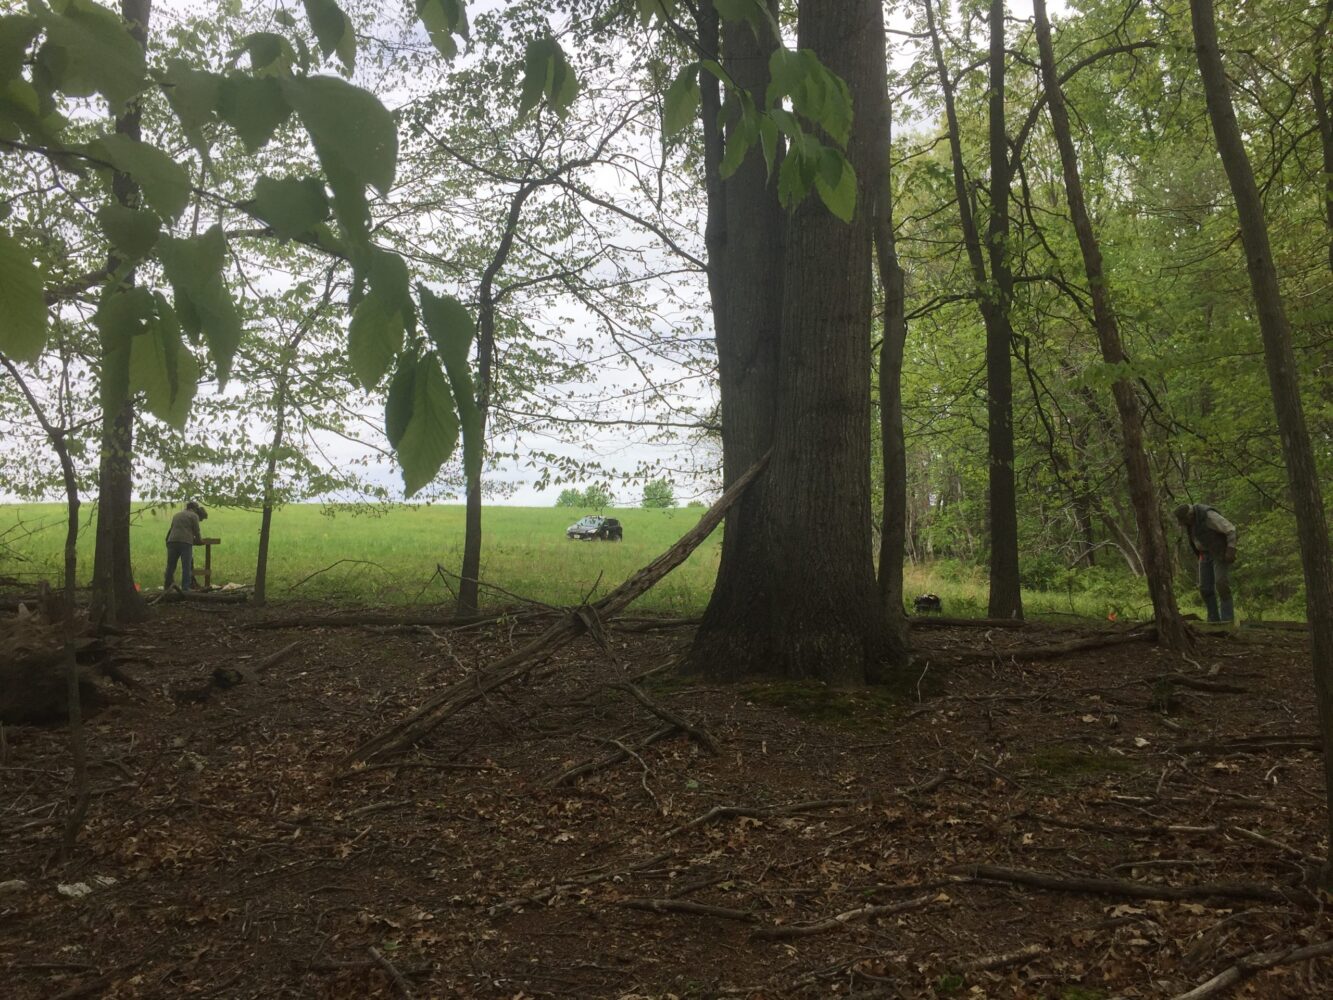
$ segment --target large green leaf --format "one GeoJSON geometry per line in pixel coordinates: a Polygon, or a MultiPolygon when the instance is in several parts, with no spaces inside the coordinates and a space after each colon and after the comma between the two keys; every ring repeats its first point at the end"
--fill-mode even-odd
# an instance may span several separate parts
{"type": "Polygon", "coordinates": [[[437,359],[432,355],[428,355],[416,364],[413,376],[410,416],[396,446],[396,453],[403,472],[406,495],[410,497],[432,481],[445,461],[451,456],[457,444],[459,425],[452,396],[437,359]]]}
{"type": "Polygon", "coordinates": [[[41,98],[35,88],[28,81],[21,79],[13,79],[0,84],[0,138],[14,140],[25,134],[43,145],[59,145],[58,132],[65,122],[57,113],[43,115],[41,98]]]}
{"type": "Polygon", "coordinates": [[[174,312],[163,296],[154,294],[156,311],[143,330],[132,338],[129,362],[129,391],[143,390],[148,411],[173,427],[183,428],[196,391],[199,373],[198,362],[182,344],[180,327],[174,312]]]}
{"type": "Polygon", "coordinates": [[[578,80],[568,63],[562,48],[554,38],[545,37],[532,40],[527,44],[524,61],[524,76],[519,105],[519,115],[524,115],[537,106],[544,97],[552,110],[563,115],[572,103],[578,92],[578,80]]]}
{"type": "Polygon", "coordinates": [[[218,111],[223,120],[235,130],[248,150],[252,152],[265,145],[293,111],[278,80],[270,78],[258,78],[243,74],[230,74],[221,81],[218,111]]]}
{"type": "Polygon", "coordinates": [[[24,15],[7,15],[0,18],[0,81],[8,81],[16,78],[21,74],[27,51],[39,28],[39,23],[36,17],[24,15]]]}
{"type": "Polygon", "coordinates": [[[156,147],[122,134],[112,134],[96,140],[88,146],[92,155],[111,164],[118,170],[128,175],[141,187],[145,201],[165,219],[176,219],[188,203],[192,187],[189,176],[183,168],[168,155],[156,147]]]}
{"type": "Polygon", "coordinates": [[[47,336],[47,310],[44,297],[42,272],[34,262],[33,256],[22,244],[7,233],[0,232],[0,350],[14,360],[33,362],[39,358],[47,336]]]}
{"type": "Polygon", "coordinates": [[[693,122],[699,106],[700,96],[697,64],[690,64],[682,69],[665,94],[663,117],[663,129],[666,136],[671,137],[683,130],[693,122]]]}
{"type": "Polygon", "coordinates": [[[219,385],[225,385],[230,372],[231,362],[241,338],[241,321],[223,277],[226,247],[225,238],[220,226],[215,225],[201,236],[189,239],[162,238],[159,255],[166,276],[174,290],[177,313],[185,330],[193,335],[203,334],[216,365],[219,385]]]}
{"type": "Polygon", "coordinates": [[[316,178],[292,178],[276,179],[265,176],[257,180],[250,206],[254,212],[270,225],[279,237],[293,239],[306,235],[329,217],[329,202],[322,183],[316,178]]]}
{"type": "Polygon", "coordinates": [[[846,222],[850,222],[854,218],[857,196],[857,183],[854,169],[839,151],[830,147],[824,147],[820,154],[819,172],[815,179],[815,186],[827,208],[836,216],[846,222]]]}
{"type": "Polygon", "coordinates": [[[475,327],[470,312],[453,296],[437,297],[423,285],[418,288],[422,321],[444,363],[462,424],[465,471],[470,475],[480,474],[483,447],[481,414],[476,401],[469,360],[470,351],[475,333],[475,327]]]}
{"type": "Polygon", "coordinates": [[[108,203],[100,208],[97,213],[98,221],[114,247],[124,259],[136,261],[145,258],[160,237],[161,222],[153,212],[136,210],[118,203],[108,203]]]}
{"type": "Polygon", "coordinates": [[[405,262],[396,254],[376,250],[370,266],[370,291],[356,306],[348,331],[349,360],[360,384],[368,390],[377,385],[402,347],[404,331],[411,304],[409,294],[409,279],[405,262]]]}
{"type": "Polygon", "coordinates": [[[350,72],[354,68],[356,44],[355,33],[350,20],[334,0],[303,0],[308,19],[321,51],[327,57],[336,54],[350,72]]]}
{"type": "Polygon", "coordinates": [[[142,48],[129,33],[119,16],[107,8],[90,0],[69,0],[58,13],[42,5],[33,4],[33,10],[45,30],[46,40],[39,54],[39,60],[58,88],[71,96],[88,96],[100,92],[118,113],[145,87],[146,63],[142,48]]]}
{"type": "Polygon", "coordinates": [[[259,77],[289,76],[296,58],[296,53],[291,44],[284,36],[271,32],[257,32],[244,36],[239,43],[240,51],[244,51],[249,57],[252,71],[259,77]]]}
{"type": "Polygon", "coordinates": [[[415,374],[418,360],[415,354],[405,353],[399,356],[388,390],[385,409],[385,427],[386,437],[391,447],[396,448],[411,420],[415,374]]]}
{"type": "Polygon", "coordinates": [[[222,77],[217,74],[193,68],[188,62],[180,59],[170,59],[160,79],[164,92],[186,135],[194,146],[206,155],[208,147],[202,128],[214,120],[221,97],[222,77]]]}
{"type": "Polygon", "coordinates": [[[133,339],[140,335],[155,313],[155,303],[152,294],[142,286],[109,288],[102,298],[94,318],[99,334],[100,354],[99,389],[103,415],[108,418],[117,413],[129,395],[129,374],[133,339]]]}
{"type": "Polygon", "coordinates": [[[431,41],[446,59],[451,59],[457,54],[458,46],[453,36],[456,34],[466,39],[468,35],[468,26],[465,9],[462,0],[417,0],[417,15],[426,29],[431,41]]]}
{"type": "Polygon", "coordinates": [[[398,150],[398,136],[393,117],[373,94],[336,77],[320,75],[285,82],[285,92],[309,133],[327,173],[332,167],[344,172],[363,185],[371,185],[386,195],[394,182],[398,150]]]}

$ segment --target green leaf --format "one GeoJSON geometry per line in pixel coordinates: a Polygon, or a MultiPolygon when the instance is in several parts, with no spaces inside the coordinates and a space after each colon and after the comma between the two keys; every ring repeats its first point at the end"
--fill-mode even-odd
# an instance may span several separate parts
{"type": "Polygon", "coordinates": [[[451,394],[437,359],[430,354],[416,364],[413,376],[410,416],[395,448],[404,478],[406,496],[410,497],[432,481],[445,461],[451,456],[457,444],[459,424],[451,394]]]}
{"type": "Polygon", "coordinates": [[[203,334],[217,367],[219,385],[224,386],[230,372],[231,362],[241,338],[241,322],[223,277],[226,249],[225,237],[220,226],[216,225],[199,237],[188,239],[165,237],[161,240],[159,254],[167,280],[171,283],[175,297],[177,314],[184,329],[192,335],[203,334]]]}
{"type": "Polygon", "coordinates": [[[0,138],[17,139],[22,135],[27,135],[46,145],[58,144],[57,134],[64,121],[57,115],[42,117],[40,98],[35,88],[24,79],[12,79],[0,85],[0,138]]]}
{"type": "Polygon", "coordinates": [[[252,70],[259,77],[283,77],[290,76],[293,63],[296,59],[296,55],[289,41],[281,35],[270,32],[255,32],[240,39],[238,51],[244,51],[249,57],[252,70]]]}
{"type": "Polygon", "coordinates": [[[149,319],[144,330],[132,338],[129,361],[129,388],[131,392],[142,390],[145,394],[146,408],[155,416],[177,429],[183,428],[196,392],[199,373],[198,362],[181,343],[181,330],[175,314],[163,296],[155,293],[156,314],[149,319]]]}
{"type": "Polygon", "coordinates": [[[117,413],[129,395],[129,374],[133,339],[142,333],[146,323],[153,317],[155,310],[154,297],[145,287],[137,286],[116,288],[109,285],[94,316],[94,322],[98,330],[101,356],[99,391],[103,415],[108,418],[117,413]]]}
{"type": "Polygon", "coordinates": [[[758,114],[752,104],[746,103],[742,105],[741,114],[734,126],[727,135],[724,156],[719,168],[722,178],[730,177],[741,165],[759,136],[758,114]]]}
{"type": "Polygon", "coordinates": [[[303,0],[308,19],[321,51],[326,58],[336,54],[350,72],[354,68],[356,41],[353,26],[346,15],[334,0],[303,0]]]}
{"type": "Polygon", "coordinates": [[[392,116],[373,94],[336,77],[320,75],[286,83],[285,92],[310,135],[325,170],[337,166],[360,183],[372,185],[383,194],[388,194],[395,178],[398,147],[397,130],[392,116]]]}
{"type": "Polygon", "coordinates": [[[225,76],[221,83],[218,108],[221,118],[237,132],[248,151],[252,152],[265,145],[290,115],[292,110],[278,81],[271,78],[256,78],[242,73],[225,76]]]}
{"type": "Polygon", "coordinates": [[[46,41],[39,53],[39,59],[59,89],[71,96],[88,96],[97,92],[105,96],[114,111],[119,112],[145,87],[146,65],[143,49],[129,33],[119,16],[107,8],[90,0],[70,0],[59,13],[40,5],[33,4],[33,12],[40,19],[46,34],[46,41]]]}
{"type": "Polygon", "coordinates": [[[700,101],[700,91],[698,79],[698,64],[690,64],[684,68],[668,88],[664,98],[663,129],[666,137],[672,137],[689,126],[694,121],[700,101]]]}
{"type": "Polygon", "coordinates": [[[761,22],[766,11],[754,0],[713,0],[714,6],[723,21],[749,21],[756,24],[761,22]]]}
{"type": "Polygon", "coordinates": [[[387,371],[395,355],[401,350],[407,317],[411,307],[408,272],[405,263],[397,254],[375,250],[370,267],[370,292],[356,305],[348,332],[349,360],[360,384],[368,390],[377,385],[387,371]]]}
{"type": "Polygon", "coordinates": [[[857,183],[854,169],[838,150],[825,146],[820,156],[819,172],[815,179],[815,185],[826,207],[838,218],[850,223],[854,217],[857,197],[857,183]]]}
{"type": "Polygon", "coordinates": [[[524,78],[519,106],[519,116],[527,114],[545,97],[548,104],[557,114],[563,115],[573,101],[578,91],[578,82],[558,42],[554,38],[547,37],[531,40],[526,47],[524,62],[524,78]]]}
{"type": "Polygon", "coordinates": [[[10,81],[20,76],[28,50],[39,28],[39,23],[36,17],[24,15],[7,15],[0,18],[0,81],[10,81]]]}
{"type": "Polygon", "coordinates": [[[655,18],[666,20],[674,18],[677,6],[677,0],[637,0],[637,7],[640,24],[646,28],[655,18]]]}
{"type": "Polygon", "coordinates": [[[157,243],[161,229],[160,219],[153,212],[137,210],[118,203],[107,203],[96,212],[99,223],[114,247],[125,260],[134,261],[143,259],[157,243]]]}
{"type": "Polygon", "coordinates": [[[192,145],[204,155],[208,153],[208,145],[203,134],[203,127],[213,121],[221,98],[222,77],[216,74],[196,69],[184,60],[171,59],[159,79],[171,107],[192,145]]]}
{"type": "Polygon", "coordinates": [[[293,239],[306,235],[329,217],[329,203],[323,184],[316,178],[289,178],[279,179],[263,176],[256,183],[250,206],[254,213],[270,225],[278,236],[285,239],[293,239]]]}
{"type": "Polygon", "coordinates": [[[437,50],[447,59],[452,59],[459,51],[453,36],[456,34],[466,39],[469,35],[465,9],[461,0],[417,0],[417,16],[421,21],[437,50]]]}
{"type": "Polygon", "coordinates": [[[476,401],[469,360],[469,355],[476,328],[468,310],[453,296],[438,297],[422,284],[418,289],[422,321],[445,366],[462,425],[465,471],[470,476],[480,475],[483,446],[481,414],[476,401]]]}
{"type": "Polygon", "coordinates": [[[0,317],[0,351],[18,361],[34,362],[39,358],[47,337],[47,310],[44,297],[42,272],[34,262],[33,256],[22,244],[7,233],[0,232],[0,317]]]}
{"type": "Polygon", "coordinates": [[[385,419],[386,437],[392,447],[396,448],[411,420],[415,374],[418,361],[414,354],[405,353],[399,356],[386,398],[385,419]]]}
{"type": "Polygon", "coordinates": [[[88,148],[92,155],[111,164],[118,170],[130,176],[141,187],[145,201],[165,219],[173,220],[181,214],[189,200],[192,187],[188,174],[176,161],[156,147],[122,134],[112,134],[92,142],[88,148]]]}

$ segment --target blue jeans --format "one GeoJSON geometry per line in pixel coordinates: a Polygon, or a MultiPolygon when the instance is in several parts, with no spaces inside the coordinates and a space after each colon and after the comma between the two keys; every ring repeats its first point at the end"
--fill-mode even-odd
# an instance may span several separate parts
{"type": "Polygon", "coordinates": [[[1234,618],[1233,598],[1230,583],[1230,564],[1205,552],[1200,558],[1198,578],[1200,592],[1206,606],[1209,622],[1232,622],[1234,618]]]}
{"type": "Polygon", "coordinates": [[[192,584],[192,543],[186,542],[167,542],[167,560],[164,584],[164,589],[169,589],[172,584],[177,562],[180,562],[182,577],[181,591],[190,591],[192,584]]]}

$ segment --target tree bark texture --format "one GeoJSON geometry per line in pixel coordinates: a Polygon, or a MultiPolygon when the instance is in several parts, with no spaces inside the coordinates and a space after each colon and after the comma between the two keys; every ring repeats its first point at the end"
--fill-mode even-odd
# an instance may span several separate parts
{"type": "MultiPolygon", "coordinates": [[[[1158,506],[1157,492],[1143,440],[1141,404],[1130,378],[1121,375],[1111,386],[1120,420],[1122,452],[1126,467],[1130,496],[1138,527],[1149,591],[1157,623],[1159,642],[1170,650],[1185,651],[1193,647],[1191,636],[1180,616],[1174,593],[1171,559],[1158,506]]],[[[1033,0],[1041,67],[1049,113],[1060,156],[1070,214],[1082,255],[1094,313],[1094,323],[1103,359],[1107,364],[1121,366],[1126,360],[1118,320],[1111,298],[1099,244],[1086,205],[1067,109],[1058,79],[1045,0],[1033,0]]]]}
{"type": "MultiPolygon", "coordinates": [[[[896,247],[891,176],[892,109],[888,89],[886,53],[876,80],[878,102],[869,125],[875,130],[867,137],[875,157],[871,177],[875,191],[874,222],[875,255],[884,302],[879,371],[879,406],[883,491],[878,578],[880,600],[886,617],[887,637],[893,658],[905,659],[909,645],[904,598],[903,566],[905,557],[908,513],[906,445],[902,409],[902,377],[907,325],[905,315],[905,282],[896,247]]],[[[873,29],[877,37],[884,37],[882,8],[873,29]]]]}
{"type": "MultiPolygon", "coordinates": [[[[759,147],[751,150],[735,173],[723,180],[720,168],[730,130],[719,118],[722,102],[717,79],[701,69],[700,76],[708,202],[707,242],[710,292],[718,356],[723,452],[724,487],[730,485],[771,447],[775,412],[778,339],[782,308],[784,216],[776,191],[776,168],[771,178],[759,147]]],[[[758,613],[753,606],[764,597],[753,592],[752,571],[763,560],[770,540],[761,520],[761,501],[768,484],[768,475],[758,477],[727,514],[718,575],[690,655],[694,668],[713,674],[751,641],[746,630],[733,632],[733,625],[758,613]]],[[[749,24],[731,22],[722,27],[710,4],[700,5],[700,34],[704,55],[719,51],[729,79],[762,106],[769,81],[768,61],[778,42],[768,34],[757,35],[749,24]]]]}
{"type": "Polygon", "coordinates": [[[1232,104],[1219,46],[1212,0],[1191,0],[1190,7],[1197,55],[1218,150],[1233,193],[1254,301],[1256,306],[1300,546],[1312,647],[1312,663],[1322,742],[1328,815],[1327,841],[1329,854],[1324,874],[1325,888],[1333,886],[1333,569],[1324,504],[1313,448],[1306,424],[1290,328],[1282,300],[1261,201],[1232,104]]]}
{"type": "Polygon", "coordinates": [[[1333,123],[1328,104],[1328,95],[1323,78],[1327,43],[1328,26],[1333,17],[1333,0],[1325,4],[1324,14],[1316,31],[1314,43],[1315,53],[1315,62],[1311,77],[1311,93],[1321,145],[1323,172],[1323,187],[1321,193],[1323,199],[1330,271],[1333,271],[1333,123]]]}
{"type": "Polygon", "coordinates": [[[994,321],[987,326],[986,353],[988,414],[990,565],[989,617],[1023,618],[1020,590],[1012,409],[1012,379],[1010,310],[1013,297],[1013,278],[1008,259],[1010,168],[1006,130],[1005,109],[1006,61],[1003,0],[990,0],[990,33],[988,123],[990,163],[990,209],[987,236],[992,283],[988,291],[994,321]]]}
{"type": "MultiPolygon", "coordinates": [[[[141,620],[147,615],[144,603],[135,586],[129,537],[133,479],[133,432],[135,413],[133,401],[125,398],[112,413],[104,406],[99,473],[93,583],[93,617],[112,624],[141,620]]],[[[152,0],[122,0],[120,10],[130,33],[145,51],[152,0]]],[[[117,172],[113,180],[113,191],[121,205],[137,206],[140,196],[138,186],[126,175],[117,172]]],[[[135,139],[140,137],[141,108],[136,103],[115,120],[115,131],[135,139]]],[[[102,356],[103,366],[128,365],[128,352],[108,352],[104,345],[102,356]]],[[[114,258],[108,268],[113,271],[120,265],[114,258]]],[[[134,279],[132,271],[124,283],[132,286],[134,279]]],[[[103,380],[109,376],[104,368],[103,380]]]]}

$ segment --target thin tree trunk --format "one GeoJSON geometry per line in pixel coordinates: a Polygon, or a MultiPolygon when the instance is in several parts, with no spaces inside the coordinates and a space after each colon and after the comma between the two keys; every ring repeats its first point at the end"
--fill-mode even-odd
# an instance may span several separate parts
{"type": "MultiPolygon", "coordinates": [[[[1180,616],[1174,595],[1172,565],[1157,501],[1157,491],[1143,441],[1141,404],[1130,378],[1121,375],[1111,386],[1120,419],[1121,440],[1131,499],[1142,545],[1142,557],[1157,624],[1159,643],[1170,650],[1185,651],[1193,647],[1192,638],[1180,616]]],[[[1067,110],[1057,75],[1045,0],[1033,0],[1041,67],[1049,112],[1059,151],[1070,214],[1082,255],[1094,313],[1094,323],[1103,359],[1108,365],[1123,366],[1126,360],[1117,318],[1111,299],[1100,247],[1087,210],[1067,110]]]]}
{"type": "Polygon", "coordinates": [[[1330,270],[1333,270],[1333,120],[1330,116],[1327,93],[1323,79],[1323,72],[1328,26],[1333,14],[1333,0],[1325,4],[1324,14],[1317,29],[1315,39],[1315,63],[1311,78],[1311,92],[1321,144],[1323,173],[1323,184],[1321,194],[1323,199],[1330,270]]]}
{"type": "Polygon", "coordinates": [[[1290,328],[1284,309],[1261,200],[1233,108],[1219,46],[1212,0],[1191,0],[1190,7],[1198,60],[1218,150],[1233,193],[1252,291],[1256,305],[1270,384],[1297,525],[1311,635],[1314,681],[1322,740],[1327,808],[1326,844],[1329,853],[1323,875],[1325,889],[1333,888],[1333,572],[1325,510],[1315,457],[1304,414],[1290,328]]]}
{"type": "Polygon", "coordinates": [[[1013,296],[1013,279],[1008,260],[1010,168],[1005,119],[1005,59],[1004,0],[990,0],[990,37],[988,123],[990,162],[990,210],[987,238],[991,268],[994,323],[987,328],[986,354],[988,407],[990,564],[989,616],[993,618],[1023,618],[1019,572],[1015,462],[1012,409],[1013,405],[1010,313],[1013,296]]]}
{"type": "Polygon", "coordinates": [[[273,501],[278,455],[284,441],[288,383],[287,363],[285,359],[279,379],[275,399],[275,428],[264,476],[261,521],[257,558],[253,603],[257,606],[265,606],[268,558],[273,510],[273,501]]]}
{"type": "MultiPolygon", "coordinates": [[[[94,564],[94,598],[92,614],[96,619],[112,623],[142,620],[147,610],[135,585],[130,546],[130,514],[133,484],[133,431],[135,412],[132,399],[115,400],[112,408],[104,397],[94,564]]],[[[122,0],[120,10],[132,37],[146,50],[151,0],[122,0]]],[[[128,350],[109,350],[104,341],[101,353],[103,383],[121,381],[108,369],[129,367],[128,350]]],[[[126,174],[116,173],[113,179],[113,190],[120,204],[138,206],[139,187],[126,174]]],[[[136,101],[126,113],[116,118],[115,132],[139,139],[141,112],[136,101]]],[[[115,272],[120,262],[112,256],[108,269],[115,272]]],[[[126,286],[134,284],[133,271],[125,279],[126,286]]]]}
{"type": "MultiPolygon", "coordinates": [[[[875,193],[874,218],[874,243],[880,283],[884,294],[883,332],[880,344],[879,391],[883,496],[878,575],[879,593],[887,624],[888,640],[899,658],[905,657],[909,644],[904,599],[903,570],[906,546],[908,513],[906,448],[902,409],[902,375],[907,327],[905,315],[905,279],[896,250],[891,175],[892,145],[892,110],[888,90],[886,53],[876,82],[882,98],[872,123],[880,134],[871,134],[874,152],[872,180],[875,193]]],[[[884,37],[882,8],[873,29],[878,36],[884,37]]]]}

